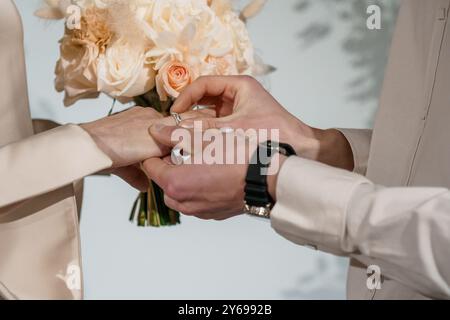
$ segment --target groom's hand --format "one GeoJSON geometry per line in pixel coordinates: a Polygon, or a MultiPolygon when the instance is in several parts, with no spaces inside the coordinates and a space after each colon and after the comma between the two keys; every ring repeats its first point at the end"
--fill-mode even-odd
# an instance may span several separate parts
{"type": "MultiPolygon", "coordinates": [[[[337,130],[320,130],[307,125],[292,115],[277,102],[262,86],[259,82],[249,76],[209,76],[200,78],[184,90],[175,102],[172,108],[173,112],[183,112],[190,109],[195,104],[215,106],[217,119],[208,119],[204,121],[204,127],[217,128],[268,129],[278,129],[280,134],[280,141],[292,145],[299,156],[344,169],[352,170],[354,165],[352,152],[349,144],[345,137],[337,130]]],[[[182,125],[186,127],[191,127],[193,122],[185,121],[182,125]]]]}
{"type": "MultiPolygon", "coordinates": [[[[183,155],[191,154],[190,158],[182,165],[173,165],[170,157],[163,159],[154,158],[143,162],[143,169],[151,180],[155,181],[165,192],[165,202],[169,207],[185,214],[195,216],[202,219],[224,220],[243,213],[244,204],[244,191],[249,157],[254,154],[259,141],[245,138],[240,134],[233,132],[224,133],[219,130],[210,129],[202,133],[209,138],[201,141],[193,137],[200,132],[190,129],[185,129],[177,127],[167,127],[155,125],[150,130],[153,137],[159,144],[183,149],[183,155]],[[211,151],[213,142],[216,147],[211,151]],[[172,139],[178,139],[180,136],[182,141],[172,139]]],[[[276,199],[276,192],[277,168],[275,174],[268,177],[269,189],[273,198],[276,199]]],[[[283,159],[279,159],[278,164],[278,169],[282,166],[283,159]]],[[[274,157],[282,157],[278,155],[274,157]]]]}
{"type": "MultiPolygon", "coordinates": [[[[244,205],[244,188],[247,165],[243,164],[239,165],[207,164],[205,160],[200,164],[186,164],[177,166],[172,164],[171,157],[163,159],[153,158],[145,161],[142,167],[148,177],[159,185],[165,192],[165,202],[167,206],[184,214],[194,216],[203,219],[223,220],[232,217],[241,213],[244,205]]],[[[202,154],[207,145],[206,143],[198,145],[191,139],[180,141],[172,140],[173,134],[194,137],[193,130],[176,127],[167,127],[156,125],[151,128],[152,137],[160,144],[171,148],[181,146],[185,154],[192,153],[192,159],[202,154]]],[[[223,133],[214,132],[215,139],[223,133]]],[[[238,152],[246,152],[240,150],[238,152]]]]}

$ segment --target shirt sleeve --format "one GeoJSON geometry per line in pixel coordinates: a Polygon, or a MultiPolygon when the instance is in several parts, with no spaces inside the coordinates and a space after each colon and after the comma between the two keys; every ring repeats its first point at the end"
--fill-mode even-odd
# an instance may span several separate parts
{"type": "Polygon", "coordinates": [[[370,155],[370,151],[372,135],[372,130],[362,129],[337,129],[343,134],[348,141],[351,147],[353,154],[355,167],[354,172],[362,175],[366,175],[367,171],[369,155],[370,155]]]}
{"type": "Polygon", "coordinates": [[[58,189],[95,172],[108,168],[112,165],[111,159],[99,149],[88,133],[78,126],[74,125],[66,125],[31,137],[27,139],[0,148],[0,208],[36,196],[58,189]]]}
{"type": "Polygon", "coordinates": [[[387,188],[375,185],[361,175],[337,169],[315,162],[291,156],[285,163],[279,174],[277,189],[277,203],[272,213],[272,226],[281,235],[297,244],[311,246],[323,251],[343,256],[353,256],[362,262],[366,260],[379,265],[384,275],[414,289],[427,296],[435,298],[450,298],[450,270],[448,266],[450,250],[450,193],[448,189],[434,188],[387,188]]]}

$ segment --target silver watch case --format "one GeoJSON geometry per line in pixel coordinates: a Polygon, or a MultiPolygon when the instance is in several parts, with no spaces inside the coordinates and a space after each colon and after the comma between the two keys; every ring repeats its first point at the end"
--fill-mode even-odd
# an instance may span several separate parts
{"type": "Polygon", "coordinates": [[[261,207],[251,206],[246,203],[245,204],[244,209],[244,213],[249,215],[259,217],[259,218],[270,219],[271,212],[272,208],[272,206],[273,205],[269,204],[265,207],[261,207]]]}

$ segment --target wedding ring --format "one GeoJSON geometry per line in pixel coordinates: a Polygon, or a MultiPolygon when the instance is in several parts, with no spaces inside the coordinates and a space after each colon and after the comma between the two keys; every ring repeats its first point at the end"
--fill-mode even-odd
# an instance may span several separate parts
{"type": "Polygon", "coordinates": [[[179,166],[185,164],[191,157],[191,155],[183,155],[182,153],[183,149],[179,147],[176,147],[172,150],[171,155],[171,160],[173,164],[179,166]]]}
{"type": "Polygon", "coordinates": [[[178,113],[172,112],[171,114],[175,121],[176,126],[180,126],[179,125],[182,121],[182,119],[180,115],[178,113]]]}

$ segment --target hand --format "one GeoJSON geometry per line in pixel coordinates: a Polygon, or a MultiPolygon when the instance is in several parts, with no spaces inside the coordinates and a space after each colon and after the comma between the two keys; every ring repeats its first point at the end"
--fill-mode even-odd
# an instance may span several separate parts
{"type": "MultiPolygon", "coordinates": [[[[165,202],[167,206],[182,213],[204,219],[224,220],[243,213],[245,180],[248,167],[247,161],[240,164],[206,164],[211,162],[205,158],[209,155],[205,150],[211,143],[199,147],[192,145],[192,141],[171,141],[176,130],[179,135],[181,130],[189,131],[182,136],[194,136],[194,131],[177,127],[167,127],[156,125],[149,129],[153,137],[159,144],[173,147],[182,145],[183,151],[191,153],[195,150],[202,155],[203,164],[187,164],[179,166],[172,165],[169,158],[163,159],[154,158],[143,162],[143,169],[149,178],[157,183],[165,192],[165,202]]],[[[234,150],[225,150],[225,152],[215,148],[214,158],[217,162],[226,163],[227,152],[233,151],[233,155],[244,154],[244,159],[249,159],[253,154],[257,145],[233,143],[234,150]]],[[[207,133],[216,141],[227,138],[227,134],[223,133],[218,130],[209,129],[207,133]]],[[[269,189],[275,193],[271,197],[276,198],[275,190],[277,175],[268,177],[269,189]]],[[[193,154],[192,159],[199,155],[193,154]]],[[[196,163],[195,160],[190,162],[196,163]]]]}
{"type": "MultiPolygon", "coordinates": [[[[171,117],[164,118],[161,114],[150,108],[135,107],[126,111],[89,123],[80,125],[84,130],[88,132],[101,150],[110,157],[113,162],[112,169],[127,167],[141,162],[146,159],[153,157],[160,157],[166,155],[168,150],[156,143],[151,137],[148,132],[149,127],[156,123],[161,123],[167,125],[175,125],[175,120],[171,117]]],[[[194,119],[211,116],[211,113],[207,111],[190,111],[182,115],[182,119],[194,119]]]]}
{"type": "Polygon", "coordinates": [[[89,133],[98,146],[105,154],[109,156],[113,163],[112,167],[113,169],[130,166],[152,156],[157,156],[163,153],[148,134],[148,128],[158,121],[162,121],[163,116],[151,108],[135,107],[131,109],[93,122],[81,125],[82,128],[89,133]]]}
{"type": "MultiPolygon", "coordinates": [[[[164,118],[161,114],[150,108],[135,107],[131,109],[93,122],[80,125],[84,130],[88,132],[101,150],[110,157],[113,162],[112,168],[107,173],[115,174],[140,191],[146,191],[149,184],[148,179],[141,169],[139,163],[146,159],[153,157],[161,157],[169,152],[166,146],[160,145],[154,141],[148,132],[149,127],[156,123],[163,123],[167,125],[174,125],[176,121],[171,117],[164,118]]],[[[182,119],[210,117],[212,112],[204,111],[193,111],[182,114],[182,119]]]]}
{"type": "Polygon", "coordinates": [[[149,181],[145,173],[141,170],[140,165],[134,165],[115,169],[110,173],[119,177],[126,182],[131,186],[136,189],[142,192],[147,192],[149,187],[149,181]]]}
{"type": "MultiPolygon", "coordinates": [[[[353,155],[349,144],[345,137],[337,130],[321,130],[308,126],[293,116],[286,110],[253,78],[246,76],[237,76],[219,77],[212,76],[208,77],[202,77],[186,88],[177,99],[171,109],[175,112],[183,112],[190,109],[195,104],[215,106],[217,119],[208,119],[202,122],[205,128],[263,129],[278,129],[280,133],[280,141],[292,145],[299,156],[344,169],[353,170],[353,155]]],[[[182,125],[187,128],[192,127],[192,121],[185,121],[182,125]]]]}

